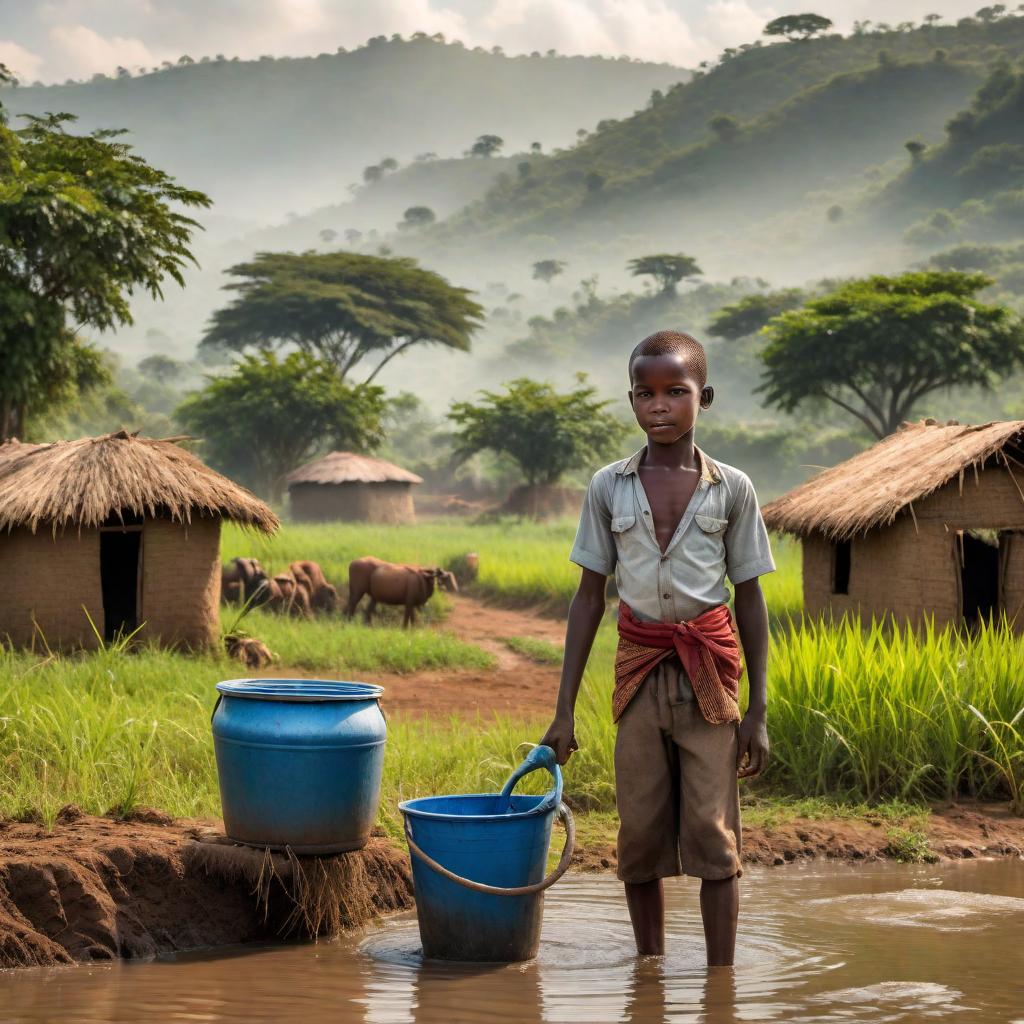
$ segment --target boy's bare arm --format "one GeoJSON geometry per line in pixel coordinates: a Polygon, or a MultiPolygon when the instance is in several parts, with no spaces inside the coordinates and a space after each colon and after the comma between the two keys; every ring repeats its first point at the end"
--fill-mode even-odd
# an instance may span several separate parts
{"type": "Polygon", "coordinates": [[[737,757],[738,777],[750,777],[759,774],[767,765],[769,746],[766,724],[767,691],[766,668],[769,633],[767,608],[758,577],[735,585],[734,605],[737,625],[743,650],[749,688],[749,701],[746,713],[741,723],[737,757]],[[743,761],[748,754],[750,762],[744,766],[743,761]]]}
{"type": "Polygon", "coordinates": [[[575,705],[583,674],[595,636],[605,611],[607,577],[583,567],[580,582],[569,609],[561,675],[554,719],[540,742],[554,749],[559,764],[565,764],[575,748],[574,727],[575,705]]]}

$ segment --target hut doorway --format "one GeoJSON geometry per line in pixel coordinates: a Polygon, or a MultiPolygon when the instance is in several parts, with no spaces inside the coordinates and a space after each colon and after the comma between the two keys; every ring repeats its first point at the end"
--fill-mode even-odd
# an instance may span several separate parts
{"type": "Polygon", "coordinates": [[[961,605],[964,624],[970,628],[991,617],[996,618],[1001,608],[1000,593],[1001,548],[1009,540],[999,530],[978,530],[957,531],[961,605]]]}
{"type": "Polygon", "coordinates": [[[120,635],[131,634],[139,626],[139,605],[142,523],[130,521],[135,517],[126,517],[126,521],[114,524],[109,521],[100,528],[100,571],[104,618],[104,642],[111,643],[120,635]]]}

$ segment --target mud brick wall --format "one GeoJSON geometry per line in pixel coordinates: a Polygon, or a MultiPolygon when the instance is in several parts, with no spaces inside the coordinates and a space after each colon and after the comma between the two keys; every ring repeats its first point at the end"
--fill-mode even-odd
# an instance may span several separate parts
{"type": "MultiPolygon", "coordinates": [[[[908,509],[901,512],[891,526],[874,529],[851,540],[849,595],[831,594],[833,546],[819,534],[803,539],[803,585],[805,610],[812,615],[841,616],[845,611],[858,612],[865,621],[892,612],[900,621],[922,626],[926,613],[934,615],[936,626],[957,622],[961,613],[956,530],[984,528],[1024,531],[1024,501],[1017,485],[1024,489],[1024,474],[1018,474],[1017,483],[1004,467],[990,466],[974,475],[973,470],[965,473],[962,491],[956,479],[913,505],[913,516],[908,509]]],[[[1024,532],[1010,541],[1009,557],[1004,566],[1002,597],[1009,616],[1019,611],[1017,630],[1024,632],[1024,532]]]]}
{"type": "Polygon", "coordinates": [[[46,649],[39,630],[50,647],[96,647],[97,639],[82,607],[86,607],[101,635],[104,629],[98,531],[69,528],[55,535],[42,525],[34,535],[27,527],[0,533],[0,637],[17,645],[46,649]],[[33,619],[38,622],[39,632],[34,626],[33,619]]]}
{"type": "Polygon", "coordinates": [[[394,483],[296,484],[289,489],[292,518],[299,521],[370,521],[389,525],[410,524],[416,522],[411,483],[393,482],[394,483]]]}
{"type": "Polygon", "coordinates": [[[140,619],[146,623],[141,635],[148,639],[157,639],[166,646],[201,648],[217,644],[219,636],[220,555],[220,520],[195,518],[190,525],[160,519],[148,520],[144,524],[142,546],[142,593],[140,619]]]}

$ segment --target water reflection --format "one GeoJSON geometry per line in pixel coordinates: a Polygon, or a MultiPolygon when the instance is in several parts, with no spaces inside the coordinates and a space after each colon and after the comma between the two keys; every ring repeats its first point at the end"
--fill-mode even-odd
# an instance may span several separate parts
{"type": "Polygon", "coordinates": [[[752,1021],[803,1024],[902,1024],[949,1019],[966,1024],[1024,1019],[1024,862],[1004,861],[922,867],[875,865],[852,869],[824,865],[745,873],[736,968],[706,969],[696,885],[682,880],[667,887],[669,940],[666,958],[636,958],[620,886],[612,877],[570,877],[549,895],[539,958],[521,965],[456,965],[422,961],[414,917],[399,918],[359,940],[195,954],[140,964],[115,964],[0,973],[0,1024],[88,1024],[117,1021],[284,1022],[366,1024],[571,1024],[735,1024],[752,1021]]]}

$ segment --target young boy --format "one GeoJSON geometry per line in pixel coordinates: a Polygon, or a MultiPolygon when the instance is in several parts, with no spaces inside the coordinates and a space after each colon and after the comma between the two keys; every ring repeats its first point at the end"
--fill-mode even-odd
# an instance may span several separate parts
{"type": "Polygon", "coordinates": [[[554,719],[541,742],[552,747],[562,765],[575,749],[574,708],[584,668],[604,611],[607,576],[614,572],[620,599],[613,716],[618,725],[615,753],[616,795],[620,820],[617,875],[623,882],[639,954],[664,952],[664,877],[685,873],[702,879],[700,898],[709,965],[732,965],[735,945],[741,836],[737,778],[757,775],[767,764],[766,698],[767,610],[757,577],[776,568],[752,483],[743,471],[712,460],[693,443],[697,414],[713,402],[704,349],[692,336],[664,330],[642,340],[629,357],[630,403],[648,444],[633,456],[600,469],[590,481],[570,559],[581,567],[581,580],[569,611],[563,666],[554,719]],[[749,705],[740,722],[737,687],[743,670],[724,577],[735,587],[735,611],[749,682],[749,705]]]}

